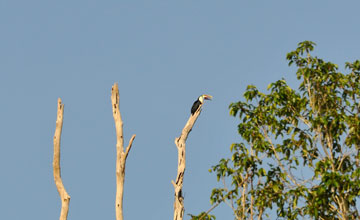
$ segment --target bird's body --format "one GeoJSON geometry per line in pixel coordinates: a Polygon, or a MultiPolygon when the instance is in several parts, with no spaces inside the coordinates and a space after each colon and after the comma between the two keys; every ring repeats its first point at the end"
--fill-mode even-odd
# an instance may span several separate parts
{"type": "Polygon", "coordinates": [[[213,99],[212,98],[212,96],[208,95],[204,95],[206,94],[199,96],[197,100],[193,103],[191,110],[191,114],[193,115],[199,108],[204,102],[204,99],[209,100],[213,99]]]}
{"type": "Polygon", "coordinates": [[[195,101],[192,106],[191,110],[191,114],[193,115],[202,103],[199,101],[199,99],[195,101]]]}

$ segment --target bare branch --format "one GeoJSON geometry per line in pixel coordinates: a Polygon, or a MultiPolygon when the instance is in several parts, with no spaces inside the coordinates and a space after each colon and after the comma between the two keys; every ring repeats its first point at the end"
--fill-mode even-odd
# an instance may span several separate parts
{"type": "Polygon", "coordinates": [[[180,136],[181,137],[175,138],[175,145],[177,146],[178,152],[178,165],[177,176],[175,182],[173,180],[172,182],[175,191],[174,210],[174,220],[182,220],[183,218],[184,212],[184,208],[182,192],[183,181],[185,170],[186,164],[185,159],[186,159],[185,155],[186,143],[187,138],[193,127],[193,126],[201,112],[201,104],[200,106],[196,112],[192,115],[191,115],[182,131],[182,132],[180,136]]]}
{"type": "Polygon", "coordinates": [[[128,145],[126,149],[125,156],[125,160],[127,158],[128,154],[129,153],[132,146],[132,142],[133,142],[136,136],[135,133],[131,138],[128,145]]]}
{"type": "Polygon", "coordinates": [[[119,107],[119,94],[118,85],[116,82],[112,88],[111,100],[112,102],[113,115],[115,123],[116,132],[117,142],[117,147],[119,147],[119,151],[123,152],[124,141],[123,138],[123,123],[119,107]]]}
{"type": "Polygon", "coordinates": [[[218,202],[215,204],[206,212],[198,219],[201,220],[207,215],[221,203],[222,202],[218,202]]]}
{"type": "Polygon", "coordinates": [[[134,134],[130,140],[125,153],[124,150],[123,125],[123,123],[120,112],[119,105],[119,92],[118,85],[119,84],[115,83],[112,88],[111,95],[112,107],[114,120],[115,124],[117,141],[116,146],[117,151],[116,162],[116,199],[115,203],[116,215],[116,220],[123,220],[123,195],[125,175],[125,166],[127,157],[132,146],[133,141],[137,135],[134,134]]]}
{"type": "Polygon", "coordinates": [[[59,194],[62,202],[62,206],[59,220],[66,220],[67,218],[69,207],[70,197],[66,191],[61,178],[60,161],[60,143],[62,130],[63,120],[64,105],[62,103],[60,98],[58,98],[57,116],[55,133],[54,136],[54,149],[53,166],[53,170],[54,180],[59,194]]]}

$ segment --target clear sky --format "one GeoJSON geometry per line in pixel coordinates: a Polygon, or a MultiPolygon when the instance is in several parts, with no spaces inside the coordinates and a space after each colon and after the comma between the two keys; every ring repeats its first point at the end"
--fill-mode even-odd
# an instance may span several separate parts
{"type": "MultiPolygon", "coordinates": [[[[137,135],[127,161],[124,202],[124,216],[126,220],[148,219],[159,220],[172,219],[174,192],[171,182],[176,177],[177,161],[177,150],[173,139],[179,135],[189,116],[191,105],[200,94],[207,93],[213,95],[215,100],[207,102],[187,141],[187,167],[184,180],[185,212],[195,214],[210,208],[209,198],[211,189],[218,185],[214,174],[208,173],[208,169],[222,158],[230,155],[229,148],[231,143],[240,141],[236,128],[238,120],[229,116],[228,104],[240,100],[247,84],[254,84],[263,89],[271,82],[284,78],[292,85],[296,85],[294,69],[288,67],[285,59],[286,53],[294,49],[300,41],[309,40],[316,42],[315,54],[343,66],[344,62],[360,59],[360,1],[294,1],[186,0],[180,1],[158,0],[129,1],[111,0],[106,1],[84,0],[73,1],[25,0],[0,0],[0,178],[0,219],[18,220],[25,219],[58,219],[61,204],[53,179],[52,164],[57,98],[61,97],[65,106],[61,151],[62,178],[71,199],[68,219],[115,219],[115,131],[111,108],[110,91],[113,83],[118,81],[120,90],[120,106],[124,124],[124,131],[126,144],[133,133],[137,135]]],[[[213,211],[219,219],[232,219],[232,211],[224,204],[213,211]]]]}

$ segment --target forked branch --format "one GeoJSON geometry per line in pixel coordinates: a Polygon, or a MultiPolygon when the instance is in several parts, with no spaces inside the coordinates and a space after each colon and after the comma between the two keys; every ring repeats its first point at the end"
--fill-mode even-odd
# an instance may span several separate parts
{"type": "Polygon", "coordinates": [[[127,147],[124,152],[123,126],[123,122],[121,116],[119,106],[119,93],[118,84],[116,83],[112,86],[111,96],[113,115],[115,123],[117,143],[116,144],[117,153],[116,160],[116,202],[115,206],[116,212],[116,220],[123,220],[123,192],[124,188],[125,170],[125,166],[126,160],[132,146],[132,144],[136,136],[135,134],[132,136],[127,147]]]}

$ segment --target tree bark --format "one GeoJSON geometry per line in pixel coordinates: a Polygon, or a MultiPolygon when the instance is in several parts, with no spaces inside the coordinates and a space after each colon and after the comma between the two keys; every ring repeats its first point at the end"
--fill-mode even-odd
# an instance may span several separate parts
{"type": "Polygon", "coordinates": [[[126,159],[131,148],[132,147],[132,143],[136,136],[135,134],[132,136],[126,149],[124,153],[123,125],[123,123],[120,112],[119,105],[119,94],[118,85],[119,84],[115,83],[112,88],[111,95],[112,107],[115,124],[117,141],[116,146],[117,153],[116,160],[116,199],[115,204],[116,216],[116,220],[123,220],[123,195],[125,175],[125,167],[126,159]]]}
{"type": "Polygon", "coordinates": [[[181,220],[183,219],[184,211],[184,199],[182,193],[183,182],[186,165],[186,142],[187,138],[193,127],[197,119],[201,112],[201,109],[202,105],[200,105],[200,106],[196,112],[192,115],[191,115],[182,131],[180,137],[175,138],[175,144],[178,150],[178,167],[176,181],[172,181],[172,183],[174,187],[175,192],[174,209],[174,220],[181,220]]]}
{"type": "Polygon", "coordinates": [[[60,143],[62,128],[63,122],[63,118],[64,106],[62,103],[60,98],[59,97],[58,102],[57,114],[56,127],[54,137],[54,147],[53,168],[54,180],[59,194],[62,202],[62,206],[59,220],[66,220],[67,218],[69,207],[70,197],[66,191],[61,178],[60,161],[60,143]]]}

